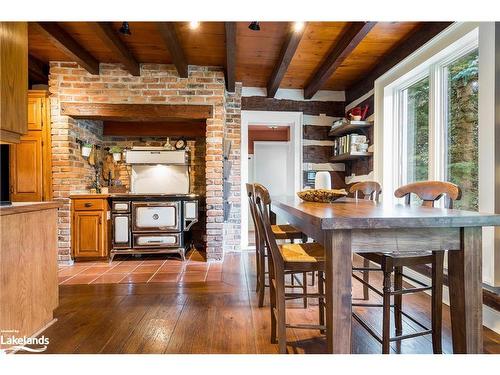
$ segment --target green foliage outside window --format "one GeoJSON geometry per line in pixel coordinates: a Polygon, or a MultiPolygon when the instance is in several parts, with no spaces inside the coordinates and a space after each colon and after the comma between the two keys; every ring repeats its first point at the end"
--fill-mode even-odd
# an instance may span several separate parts
{"type": "Polygon", "coordinates": [[[447,140],[448,144],[447,161],[447,180],[461,186],[463,198],[455,203],[455,208],[473,210],[478,210],[478,81],[478,51],[476,50],[458,59],[448,66],[448,129],[447,140]]]}
{"type": "Polygon", "coordinates": [[[428,179],[429,154],[429,78],[427,77],[410,86],[407,90],[407,101],[408,105],[407,112],[407,122],[408,126],[407,130],[408,162],[408,182],[424,181],[428,179]]]}

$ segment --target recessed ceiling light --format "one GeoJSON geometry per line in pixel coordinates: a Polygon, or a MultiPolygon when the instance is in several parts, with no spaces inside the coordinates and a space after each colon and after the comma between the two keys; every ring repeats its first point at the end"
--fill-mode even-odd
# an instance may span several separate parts
{"type": "Polygon", "coordinates": [[[122,25],[119,30],[120,33],[126,35],[131,35],[130,27],[128,22],[122,22],[122,25]]]}
{"type": "Polygon", "coordinates": [[[278,126],[272,125],[270,126],[268,126],[268,128],[274,130],[278,129],[278,126]]]}
{"type": "Polygon", "coordinates": [[[259,22],[254,21],[253,23],[252,21],[248,27],[250,30],[255,31],[260,31],[260,27],[259,22]]]}
{"type": "Polygon", "coordinates": [[[304,28],[305,24],[304,22],[295,22],[293,26],[295,32],[300,32],[304,28]]]}
{"type": "Polygon", "coordinates": [[[189,24],[190,29],[194,30],[198,28],[200,24],[200,22],[196,21],[190,21],[189,24]]]}

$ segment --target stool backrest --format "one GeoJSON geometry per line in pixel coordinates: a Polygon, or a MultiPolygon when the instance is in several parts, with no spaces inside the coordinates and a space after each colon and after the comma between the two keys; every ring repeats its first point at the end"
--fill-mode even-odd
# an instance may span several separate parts
{"type": "Polygon", "coordinates": [[[376,202],[380,201],[378,200],[382,190],[381,186],[378,182],[374,181],[365,181],[363,182],[358,182],[353,185],[349,188],[350,193],[354,193],[356,199],[361,198],[368,200],[372,200],[376,202]],[[359,197],[361,191],[362,195],[363,193],[363,197],[359,197]]]}
{"type": "Polygon", "coordinates": [[[246,182],[246,187],[249,205],[251,215],[255,228],[257,227],[256,219],[256,208],[254,198],[254,188],[253,184],[247,183],[246,182]]]}
{"type": "Polygon", "coordinates": [[[260,217],[259,223],[264,234],[265,241],[272,257],[275,270],[283,269],[284,264],[271,226],[270,209],[271,201],[269,191],[262,184],[254,183],[254,195],[259,219],[260,217]]]}
{"type": "Polygon", "coordinates": [[[423,200],[422,206],[434,207],[436,201],[440,199],[445,194],[445,208],[453,208],[453,201],[461,199],[461,191],[460,187],[450,182],[436,181],[421,181],[402,186],[396,190],[394,194],[397,198],[401,198],[405,197],[405,203],[409,206],[411,198],[411,194],[414,194],[423,200]]]}
{"type": "Polygon", "coordinates": [[[263,247],[264,237],[264,233],[262,233],[261,225],[258,224],[260,219],[257,212],[257,207],[255,201],[254,185],[246,182],[246,187],[248,198],[251,215],[255,230],[255,242],[257,250],[260,252],[264,251],[263,247]]]}

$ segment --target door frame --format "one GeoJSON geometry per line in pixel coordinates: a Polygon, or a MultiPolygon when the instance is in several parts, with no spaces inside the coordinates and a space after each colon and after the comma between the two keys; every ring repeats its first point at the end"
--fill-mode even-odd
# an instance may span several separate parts
{"type": "Polygon", "coordinates": [[[246,188],[246,184],[248,180],[248,125],[271,125],[284,126],[288,125],[290,128],[290,143],[292,144],[294,180],[294,192],[300,191],[302,187],[302,145],[303,123],[303,112],[265,111],[249,111],[243,110],[241,113],[241,140],[240,144],[241,164],[241,185],[240,190],[242,199],[241,204],[241,218],[240,222],[241,242],[241,249],[248,249],[248,206],[246,188]]]}

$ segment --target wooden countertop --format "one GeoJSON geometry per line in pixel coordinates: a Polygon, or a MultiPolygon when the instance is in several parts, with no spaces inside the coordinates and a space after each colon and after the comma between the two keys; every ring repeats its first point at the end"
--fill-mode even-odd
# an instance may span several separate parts
{"type": "Polygon", "coordinates": [[[108,198],[113,195],[111,193],[105,194],[101,194],[93,193],[95,194],[87,193],[77,194],[79,193],[75,194],[71,194],[70,196],[70,199],[93,199],[91,198],[98,199],[104,199],[108,198]]]}
{"type": "Polygon", "coordinates": [[[58,201],[47,201],[43,202],[14,202],[9,206],[0,206],[0,216],[16,214],[29,212],[38,211],[62,207],[62,202],[58,201]]]}

